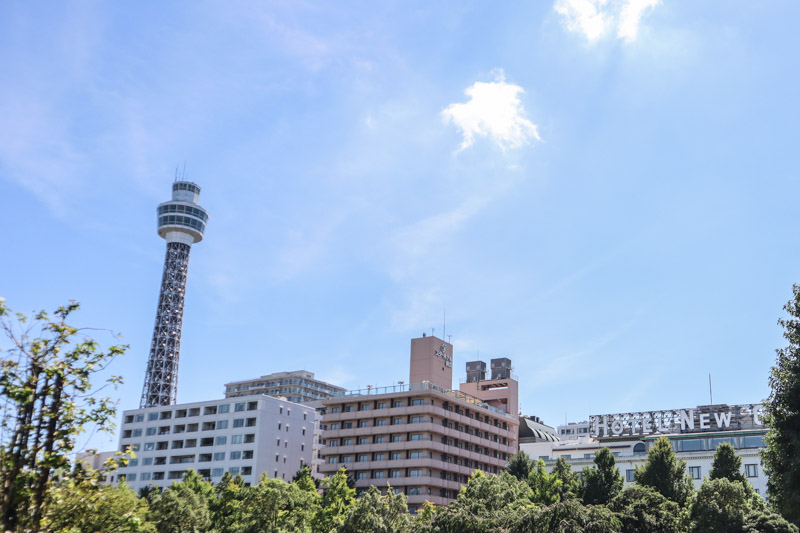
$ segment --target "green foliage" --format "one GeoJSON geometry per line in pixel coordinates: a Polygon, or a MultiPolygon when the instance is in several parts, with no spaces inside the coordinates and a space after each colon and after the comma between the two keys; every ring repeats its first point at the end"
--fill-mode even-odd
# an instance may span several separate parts
{"type": "Polygon", "coordinates": [[[311,472],[308,466],[304,466],[296,472],[292,479],[292,482],[297,484],[302,490],[315,493],[316,494],[320,484],[318,480],[312,477],[311,472]]]}
{"type": "Polygon", "coordinates": [[[181,482],[174,484],[155,497],[151,505],[150,519],[154,522],[158,533],[202,533],[212,531],[212,522],[207,499],[202,495],[195,492],[191,486],[181,482]]]}
{"type": "Polygon", "coordinates": [[[528,479],[531,471],[534,469],[534,462],[527,453],[522,450],[513,455],[506,466],[505,471],[517,479],[517,480],[524,481],[528,479]]]}
{"type": "Polygon", "coordinates": [[[669,500],[652,488],[644,486],[631,486],[619,493],[608,505],[609,509],[615,512],[621,522],[623,533],[680,533],[685,530],[682,518],[682,511],[676,503],[669,500]]]}
{"type": "Polygon", "coordinates": [[[623,480],[618,469],[615,465],[615,459],[612,453],[609,449],[604,447],[596,452],[594,462],[596,466],[594,469],[584,468],[581,489],[583,503],[589,505],[606,504],[619,493],[623,485],[623,480]]]}
{"type": "Polygon", "coordinates": [[[245,497],[248,491],[241,475],[233,476],[227,471],[215,488],[215,496],[210,503],[210,512],[216,533],[241,533],[244,529],[244,521],[245,497]]]}
{"type": "Polygon", "coordinates": [[[544,509],[533,508],[527,510],[522,518],[509,530],[514,533],[616,533],[621,532],[621,524],[619,520],[613,513],[603,506],[583,506],[577,500],[573,499],[554,504],[544,509]]]}
{"type": "Polygon", "coordinates": [[[294,483],[287,483],[282,480],[268,478],[265,473],[258,484],[248,490],[244,500],[245,508],[242,520],[244,524],[242,531],[246,533],[256,533],[267,532],[274,533],[286,531],[305,531],[311,526],[312,520],[317,510],[315,496],[299,487],[294,483]]]}
{"type": "Polygon", "coordinates": [[[793,298],[784,306],[784,310],[789,314],[789,318],[779,320],[779,324],[783,327],[788,346],[777,350],[777,360],[771,371],[769,380],[771,393],[764,405],[765,411],[764,421],[770,430],[765,437],[766,447],[762,452],[762,461],[765,473],[768,475],[767,492],[771,505],[787,519],[800,527],[800,444],[800,284],[793,285],[793,298]]]}
{"type": "Polygon", "coordinates": [[[440,533],[477,533],[505,531],[518,522],[525,512],[534,506],[531,502],[532,491],[526,482],[518,480],[506,472],[500,475],[487,475],[477,470],[470,478],[467,484],[460,491],[455,501],[438,511],[433,520],[433,531],[440,533]]]}
{"type": "Polygon", "coordinates": [[[778,514],[768,511],[755,511],[745,517],[743,532],[746,533],[798,533],[798,527],[790,523],[778,514]]]}
{"type": "Polygon", "coordinates": [[[733,447],[730,443],[721,443],[717,448],[715,452],[712,468],[709,474],[709,479],[719,479],[724,478],[729,480],[743,483],[747,483],[746,479],[741,471],[741,459],[736,453],[733,447]]]}
{"type": "MultiPolygon", "coordinates": [[[[0,298],[0,327],[8,339],[10,348],[0,351],[0,387],[3,404],[2,428],[5,434],[0,453],[0,529],[38,531],[48,499],[47,492],[55,472],[68,471],[70,454],[74,451],[76,437],[91,425],[106,432],[113,428],[116,412],[114,403],[108,397],[98,397],[91,381],[95,374],[103,371],[116,356],[123,354],[127,347],[120,345],[101,350],[94,339],[84,336],[81,330],[67,324],[66,319],[80,307],[74,302],[57,308],[53,321],[45,310],[37,313],[30,324],[28,318],[20,313],[11,318],[11,312],[0,298]]],[[[122,381],[113,375],[105,383],[115,385],[122,381]]]]}
{"type": "Polygon", "coordinates": [[[579,482],[577,474],[573,471],[571,466],[564,457],[558,457],[554,466],[552,474],[556,476],[561,482],[560,492],[561,500],[575,498],[579,491],[579,482]]]}
{"type": "Polygon", "coordinates": [[[665,437],[661,437],[653,445],[648,453],[648,457],[645,464],[635,469],[634,478],[637,484],[651,487],[671,501],[676,502],[679,506],[684,507],[690,502],[690,498],[694,491],[693,480],[687,475],[685,461],[677,459],[669,440],[665,437]]]}
{"type": "Polygon", "coordinates": [[[387,486],[387,494],[382,496],[380,490],[373,486],[350,507],[342,525],[337,528],[337,533],[405,533],[409,530],[411,519],[408,512],[406,496],[402,494],[394,494],[391,489],[387,486]]]}
{"type": "Polygon", "coordinates": [[[530,473],[528,479],[528,483],[532,490],[531,500],[536,503],[545,505],[549,505],[557,502],[561,500],[562,488],[562,481],[554,474],[549,474],[545,469],[545,465],[544,461],[539,459],[536,466],[530,473]]]}
{"type": "Polygon", "coordinates": [[[745,517],[751,510],[751,495],[744,484],[724,478],[712,480],[705,480],[699,490],[691,509],[692,531],[698,533],[716,533],[739,532],[743,530],[745,517]]]}
{"type": "Polygon", "coordinates": [[[340,526],[343,522],[349,507],[356,499],[356,490],[350,487],[346,470],[343,466],[337,473],[325,480],[321,507],[317,512],[312,521],[312,529],[314,533],[327,533],[340,526]]]}
{"type": "Polygon", "coordinates": [[[127,533],[132,532],[155,533],[155,528],[147,519],[148,503],[123,483],[118,487],[98,483],[96,479],[89,478],[76,481],[70,479],[52,488],[49,493],[46,513],[42,520],[41,526],[43,532],[80,533],[127,533]]]}

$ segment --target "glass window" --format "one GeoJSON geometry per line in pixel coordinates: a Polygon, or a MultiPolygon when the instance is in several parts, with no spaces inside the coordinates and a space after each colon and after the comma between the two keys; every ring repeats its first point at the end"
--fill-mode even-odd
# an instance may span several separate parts
{"type": "Polygon", "coordinates": [[[228,421],[226,420],[221,420],[216,422],[216,429],[227,429],[228,427],[228,421]]]}
{"type": "Polygon", "coordinates": [[[145,443],[144,447],[144,451],[150,451],[154,450],[155,446],[155,444],[151,442],[147,443],[145,443]]]}
{"type": "Polygon", "coordinates": [[[410,420],[411,423],[420,423],[424,422],[425,417],[423,416],[412,416],[410,420]]]}
{"type": "Polygon", "coordinates": [[[144,458],[142,461],[143,466],[149,466],[153,464],[153,458],[151,457],[149,458],[144,458]]]}
{"type": "Polygon", "coordinates": [[[151,436],[156,435],[157,431],[158,430],[154,427],[151,427],[146,429],[146,433],[144,433],[148,436],[151,436]]]}
{"type": "Polygon", "coordinates": [[[151,473],[141,473],[140,478],[141,481],[147,481],[151,480],[151,473]]]}
{"type": "Polygon", "coordinates": [[[158,420],[158,413],[152,412],[150,413],[148,413],[148,421],[158,420]]]}
{"type": "Polygon", "coordinates": [[[381,461],[385,460],[385,454],[383,453],[376,453],[374,456],[374,460],[377,461],[381,461]]]}
{"type": "Polygon", "coordinates": [[[719,445],[723,443],[727,443],[731,444],[734,448],[738,448],[735,438],[731,437],[724,438],[711,438],[711,450],[715,450],[719,445]]]}
{"type": "Polygon", "coordinates": [[[243,437],[242,435],[234,435],[233,434],[231,443],[234,444],[238,444],[242,443],[243,437]]]}
{"type": "Polygon", "coordinates": [[[403,455],[402,452],[392,452],[391,456],[391,460],[399,460],[403,459],[403,455]]]}
{"type": "Polygon", "coordinates": [[[231,467],[230,466],[229,471],[231,474],[232,475],[238,475],[240,472],[240,467],[231,467]]]}
{"type": "Polygon", "coordinates": [[[413,441],[420,441],[424,440],[424,438],[423,434],[411,434],[411,436],[410,440],[413,441]]]}
{"type": "Polygon", "coordinates": [[[626,482],[634,482],[634,474],[635,470],[633,469],[627,469],[625,475],[626,482]]]}
{"type": "Polygon", "coordinates": [[[235,412],[241,412],[246,410],[246,404],[244,403],[236,403],[235,406],[235,412]]]}
{"type": "MultiPolygon", "coordinates": [[[[741,440],[742,444],[742,448],[759,448],[764,447],[763,436],[744,436],[741,440]]],[[[134,436],[136,436],[136,430],[134,430],[134,436]]]]}
{"type": "Polygon", "coordinates": [[[701,479],[701,467],[699,466],[690,466],[689,469],[689,473],[692,479],[697,480],[701,479]]]}
{"type": "Polygon", "coordinates": [[[218,413],[222,414],[223,413],[229,413],[230,409],[230,404],[224,404],[218,406],[218,413]]]}
{"type": "Polygon", "coordinates": [[[245,420],[243,419],[234,419],[233,422],[233,428],[237,428],[244,427],[245,420]]]}
{"type": "Polygon", "coordinates": [[[383,471],[376,471],[374,474],[374,478],[377,479],[381,479],[385,477],[385,472],[383,471]]]}
{"type": "Polygon", "coordinates": [[[144,420],[144,415],[142,414],[137,414],[135,415],[134,416],[134,422],[143,422],[144,420]]]}
{"type": "Polygon", "coordinates": [[[223,476],[224,472],[224,468],[215,468],[211,470],[211,476],[214,477],[219,477],[223,476]]]}
{"type": "Polygon", "coordinates": [[[698,451],[705,450],[705,439],[686,439],[680,441],[680,451],[698,451]]]}
{"type": "Polygon", "coordinates": [[[140,437],[142,434],[142,429],[140,428],[136,429],[135,428],[132,432],[132,436],[135,437],[140,437]]]}
{"type": "Polygon", "coordinates": [[[412,469],[410,470],[409,471],[409,477],[420,477],[424,474],[422,469],[412,469]]]}
{"type": "Polygon", "coordinates": [[[375,438],[375,443],[383,443],[386,441],[386,437],[384,436],[378,436],[376,437],[375,438]]]}
{"type": "Polygon", "coordinates": [[[414,406],[420,405],[424,405],[424,399],[415,399],[411,401],[411,405],[414,406]]]}
{"type": "Polygon", "coordinates": [[[215,438],[215,445],[225,445],[227,442],[227,437],[225,436],[219,436],[215,438]]]}
{"type": "Polygon", "coordinates": [[[215,452],[213,455],[213,460],[216,461],[220,461],[225,459],[225,452],[215,452]]]}
{"type": "Polygon", "coordinates": [[[644,443],[638,443],[634,446],[633,451],[634,455],[638,455],[647,453],[646,452],[646,447],[644,443]]]}
{"type": "Polygon", "coordinates": [[[753,478],[758,477],[758,473],[757,464],[746,464],[745,467],[745,473],[746,477],[751,478],[753,478]]]}

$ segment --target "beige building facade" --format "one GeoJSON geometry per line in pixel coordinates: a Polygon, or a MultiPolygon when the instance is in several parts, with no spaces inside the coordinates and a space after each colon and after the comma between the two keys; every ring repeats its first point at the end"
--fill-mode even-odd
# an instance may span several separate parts
{"type": "Polygon", "coordinates": [[[457,390],[452,390],[452,345],[434,337],[425,336],[411,341],[410,384],[354,391],[322,401],[325,408],[322,420],[323,445],[319,451],[321,461],[320,474],[331,475],[344,465],[360,491],[373,486],[406,494],[411,511],[418,508],[428,501],[441,506],[450,503],[475,469],[495,474],[503,470],[508,460],[517,450],[518,418],[490,405],[481,399],[457,390]]]}

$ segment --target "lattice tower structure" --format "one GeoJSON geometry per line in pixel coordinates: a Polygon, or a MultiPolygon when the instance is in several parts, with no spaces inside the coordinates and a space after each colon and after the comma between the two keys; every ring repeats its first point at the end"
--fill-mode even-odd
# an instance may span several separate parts
{"type": "Polygon", "coordinates": [[[151,346],[141,400],[140,408],[169,405],[176,404],[180,346],[188,264],[191,245],[202,240],[208,218],[208,212],[197,204],[201,188],[193,182],[180,180],[173,183],[172,200],[161,204],[157,207],[158,234],[167,241],[166,254],[151,346]]]}

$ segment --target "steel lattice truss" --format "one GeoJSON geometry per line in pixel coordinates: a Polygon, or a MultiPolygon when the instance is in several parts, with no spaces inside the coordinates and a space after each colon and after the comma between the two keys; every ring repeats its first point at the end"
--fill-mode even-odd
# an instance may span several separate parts
{"type": "Polygon", "coordinates": [[[168,242],[153,336],[141,401],[140,408],[175,404],[176,400],[181,332],[190,245],[176,242],[168,242]]]}

